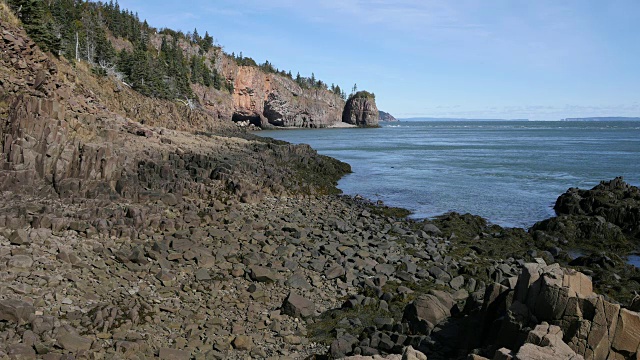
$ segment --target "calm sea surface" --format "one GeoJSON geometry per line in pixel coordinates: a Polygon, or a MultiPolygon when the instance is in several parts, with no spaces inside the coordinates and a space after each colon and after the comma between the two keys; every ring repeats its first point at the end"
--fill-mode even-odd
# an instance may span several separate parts
{"type": "Polygon", "coordinates": [[[633,185],[640,186],[640,122],[557,122],[515,121],[501,122],[479,121],[435,121],[431,122],[402,122],[373,129],[279,130],[258,132],[259,136],[271,137],[293,143],[308,143],[320,153],[349,163],[354,171],[339,182],[339,188],[349,195],[359,194],[372,200],[382,200],[386,205],[408,208],[418,218],[431,217],[451,211],[480,215],[499,225],[525,227],[554,215],[552,208],[557,197],[571,187],[590,188],[602,181],[620,176],[633,185]]]}

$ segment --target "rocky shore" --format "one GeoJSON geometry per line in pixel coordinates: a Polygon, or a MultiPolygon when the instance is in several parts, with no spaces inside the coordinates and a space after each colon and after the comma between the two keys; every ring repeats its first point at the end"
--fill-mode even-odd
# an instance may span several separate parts
{"type": "MultiPolygon", "coordinates": [[[[530,230],[500,228],[474,215],[448,214],[432,220],[410,220],[406,211],[338,194],[337,180],[350,171],[349,165],[316,153],[311,147],[255,137],[235,127],[231,120],[207,108],[191,110],[166,101],[147,99],[108,78],[94,78],[89,71],[42,53],[15,23],[0,22],[0,192],[0,359],[300,359],[304,358],[501,359],[636,359],[640,345],[640,302],[633,292],[640,289],[638,268],[625,264],[624,256],[638,249],[640,198],[638,189],[616,178],[591,190],[570,189],[556,204],[557,217],[537,224],[530,230]],[[570,255],[575,249],[583,253],[579,258],[570,255]]],[[[355,105],[356,112],[373,113],[373,105],[355,105]]]]}

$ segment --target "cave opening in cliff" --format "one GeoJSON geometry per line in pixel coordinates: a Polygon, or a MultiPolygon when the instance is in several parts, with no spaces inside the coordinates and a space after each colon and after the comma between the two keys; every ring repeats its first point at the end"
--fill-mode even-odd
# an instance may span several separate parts
{"type": "Polygon", "coordinates": [[[234,113],[232,117],[232,121],[237,124],[239,124],[243,126],[246,126],[253,125],[257,127],[261,127],[261,120],[260,116],[256,115],[246,115],[235,113],[234,113]]]}

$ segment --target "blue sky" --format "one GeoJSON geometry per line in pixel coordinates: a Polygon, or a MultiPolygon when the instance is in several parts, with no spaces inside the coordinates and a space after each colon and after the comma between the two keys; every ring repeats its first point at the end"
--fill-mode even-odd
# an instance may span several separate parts
{"type": "Polygon", "coordinates": [[[375,92],[379,108],[401,118],[415,117],[524,118],[543,120],[592,116],[640,116],[640,0],[456,0],[446,1],[424,0],[324,0],[320,1],[290,0],[143,1],[137,0],[120,0],[120,6],[135,11],[154,27],[167,27],[186,32],[197,28],[201,36],[207,30],[227,52],[243,53],[261,63],[268,60],[279,68],[309,76],[313,73],[328,84],[335,83],[348,90],[357,82],[358,88],[375,92]]]}

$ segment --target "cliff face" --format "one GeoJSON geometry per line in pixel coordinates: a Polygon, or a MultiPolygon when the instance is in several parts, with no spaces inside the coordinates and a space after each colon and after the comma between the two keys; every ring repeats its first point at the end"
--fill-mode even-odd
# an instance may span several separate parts
{"type": "MultiPolygon", "coordinates": [[[[249,199],[260,187],[268,193],[297,192],[295,170],[284,169],[282,164],[299,163],[301,171],[309,171],[309,167],[342,175],[349,167],[327,158],[320,158],[311,148],[290,145],[272,144],[265,140],[253,138],[235,126],[230,120],[233,110],[232,95],[214,89],[193,87],[203,106],[192,109],[180,102],[154,99],[143,96],[111,78],[97,78],[82,64],[72,67],[64,60],[59,60],[40,51],[21,29],[3,21],[0,29],[0,190],[24,194],[43,195],[62,198],[119,199],[143,201],[180,197],[187,194],[195,194],[199,197],[241,196],[249,199]],[[215,133],[222,136],[197,136],[196,132],[215,133]],[[275,157],[283,163],[274,163],[275,157]],[[173,130],[186,130],[188,134],[173,130]]],[[[318,192],[331,192],[335,178],[318,185],[318,192]]]]}
{"type": "Polygon", "coordinates": [[[356,94],[347,101],[345,106],[342,118],[343,122],[361,127],[377,127],[379,123],[379,111],[376,105],[374,97],[366,96],[360,96],[356,94]]]}
{"type": "MultiPolygon", "coordinates": [[[[238,66],[235,60],[218,49],[211,49],[206,55],[207,63],[233,85],[234,89],[232,94],[199,85],[191,85],[199,101],[206,109],[214,112],[222,119],[233,119],[235,124],[242,127],[252,125],[263,128],[276,127],[288,127],[321,128],[340,123],[345,102],[341,97],[328,90],[303,88],[290,78],[271,73],[267,73],[256,67],[250,66],[238,66]]],[[[198,45],[180,40],[179,46],[187,56],[199,55],[198,45]]],[[[152,41],[153,46],[159,50],[162,38],[158,34],[152,41]]]]}
{"type": "Polygon", "coordinates": [[[254,67],[237,67],[233,98],[234,110],[233,119],[237,122],[249,122],[254,125],[265,128],[270,126],[316,128],[327,127],[340,122],[344,101],[338,96],[326,90],[314,89],[303,89],[293,80],[273,74],[267,74],[254,67]]]}

